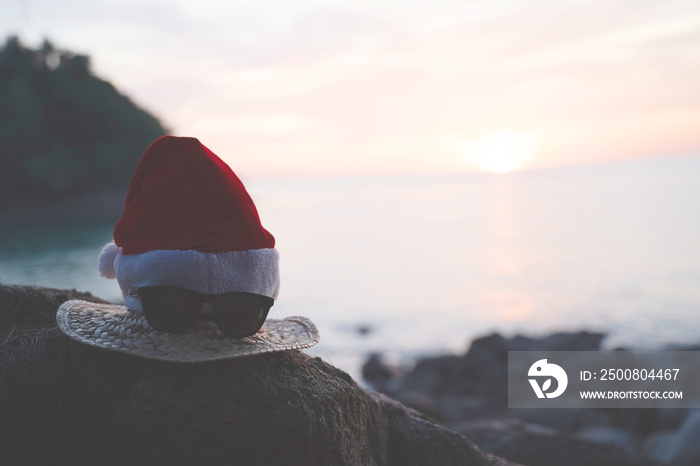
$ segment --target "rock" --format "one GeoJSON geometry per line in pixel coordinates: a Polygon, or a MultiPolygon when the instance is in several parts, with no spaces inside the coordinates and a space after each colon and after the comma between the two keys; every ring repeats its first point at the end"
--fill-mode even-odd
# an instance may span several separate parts
{"type": "MultiPolygon", "coordinates": [[[[463,433],[487,450],[527,464],[619,464],[655,464],[644,460],[641,451],[655,460],[668,460],[673,446],[683,464],[700,464],[700,460],[695,459],[693,436],[700,438],[700,425],[697,434],[687,434],[684,440],[666,430],[679,428],[689,410],[673,408],[641,409],[507,409],[507,351],[598,351],[605,335],[601,333],[574,332],[555,334],[541,338],[516,337],[508,338],[495,334],[476,339],[464,356],[445,356],[424,358],[398,382],[397,388],[388,394],[463,433]],[[551,462],[545,454],[548,448],[558,449],[551,462]],[[571,447],[574,453],[568,458],[563,446],[571,447]],[[534,432],[534,424],[545,430],[534,432]],[[521,422],[513,420],[503,421],[504,418],[519,418],[521,422]]],[[[684,429],[694,433],[687,421],[684,429]]]]}
{"type": "Polygon", "coordinates": [[[697,440],[700,439],[700,410],[694,409],[686,418],[682,426],[675,436],[668,447],[670,451],[669,459],[669,463],[675,466],[688,466],[700,464],[700,442],[697,440]]]}
{"type": "MultiPolygon", "coordinates": [[[[467,452],[463,447],[464,437],[452,431],[445,429],[441,431],[433,428],[431,421],[423,417],[417,416],[410,422],[396,422],[390,436],[388,448],[392,453],[387,464],[398,466],[403,465],[461,465],[484,464],[503,466],[517,466],[517,465],[479,450],[474,446],[467,452]],[[478,451],[479,457],[473,454],[478,451]]],[[[385,402],[387,407],[403,412],[405,408],[397,402],[392,402],[382,394],[376,394],[385,402]]]]}
{"type": "Polygon", "coordinates": [[[439,415],[434,417],[447,425],[450,423],[460,422],[466,420],[489,418],[496,416],[499,408],[489,400],[481,396],[459,396],[452,394],[446,394],[436,398],[435,403],[439,409],[439,415]]]}
{"type": "Polygon", "coordinates": [[[403,379],[398,387],[396,395],[399,397],[406,393],[421,393],[425,395],[432,396],[440,392],[443,387],[450,384],[456,370],[460,362],[461,358],[453,355],[431,357],[420,360],[412,370],[403,379]]]}
{"type": "Polygon", "coordinates": [[[658,409],[609,409],[612,419],[612,424],[618,426],[625,428],[641,436],[645,436],[661,427],[657,426],[658,416],[658,409]]]}
{"type": "Polygon", "coordinates": [[[573,431],[581,425],[581,419],[585,414],[585,409],[575,408],[543,408],[521,409],[514,408],[507,411],[509,415],[523,420],[527,422],[552,428],[558,430],[569,432],[573,431]]]}
{"type": "Polygon", "coordinates": [[[5,342],[20,335],[26,330],[36,330],[42,328],[56,328],[55,316],[57,308],[66,300],[77,299],[99,303],[107,303],[89,293],[79,292],[75,290],[63,290],[47,288],[40,288],[29,286],[5,286],[0,283],[0,342],[5,342]]]}
{"type": "Polygon", "coordinates": [[[664,347],[664,350],[671,351],[700,351],[700,345],[694,344],[696,345],[680,344],[669,344],[664,347]]]}
{"type": "Polygon", "coordinates": [[[589,426],[581,428],[576,434],[578,437],[600,443],[616,445],[627,449],[631,451],[639,450],[641,446],[641,440],[630,430],[615,426],[597,425],[599,426],[589,426]]]}
{"type": "Polygon", "coordinates": [[[509,340],[497,334],[475,339],[465,356],[461,359],[459,368],[452,380],[452,388],[458,390],[471,386],[467,381],[471,381],[471,385],[476,383],[480,389],[489,391],[504,386],[507,381],[507,355],[509,350],[526,350],[526,346],[520,347],[523,342],[527,345],[530,341],[519,336],[509,340]]]}
{"type": "Polygon", "coordinates": [[[576,429],[585,426],[614,425],[613,420],[614,414],[612,409],[606,408],[586,408],[584,409],[579,409],[575,424],[572,428],[576,429]]]}
{"type": "Polygon", "coordinates": [[[670,460],[672,452],[672,448],[677,432],[671,429],[654,432],[647,437],[644,442],[642,448],[642,453],[646,456],[661,461],[667,462],[670,460]]]}
{"type": "Polygon", "coordinates": [[[572,435],[560,433],[552,429],[523,422],[515,419],[501,420],[493,419],[467,422],[452,427],[476,443],[480,448],[515,462],[528,465],[539,466],[650,466],[660,464],[615,445],[603,444],[578,438],[572,435]]]}
{"type": "Polygon", "coordinates": [[[387,364],[379,354],[373,353],[362,367],[362,376],[364,380],[368,382],[381,391],[385,392],[389,390],[388,386],[390,382],[400,376],[402,372],[400,368],[387,364]]]}
{"type": "Polygon", "coordinates": [[[572,333],[566,332],[556,333],[546,337],[536,342],[536,350],[551,351],[596,351],[600,349],[600,345],[606,334],[582,331],[572,333]]]}
{"type": "Polygon", "coordinates": [[[512,464],[480,450],[466,438],[387,397],[361,389],[347,374],[320,360],[295,351],[200,364],[182,364],[154,361],[94,348],[71,341],[54,326],[45,325],[59,303],[57,297],[72,293],[24,287],[1,287],[0,296],[12,296],[12,304],[1,302],[5,324],[16,318],[23,322],[42,322],[40,330],[25,328],[0,346],[0,388],[0,444],[3,464],[51,464],[100,465],[146,464],[154,466],[179,464],[344,465],[505,465],[512,464]]]}
{"type": "Polygon", "coordinates": [[[539,339],[526,337],[520,335],[507,339],[497,333],[488,336],[475,339],[472,343],[465,357],[468,360],[487,362],[507,363],[507,351],[594,351],[600,349],[600,344],[606,335],[601,333],[583,332],[566,332],[556,333],[539,339]]]}
{"type": "Polygon", "coordinates": [[[433,399],[422,394],[418,393],[404,393],[402,397],[397,400],[406,406],[416,410],[429,417],[441,423],[444,419],[442,418],[443,412],[433,399]]]}
{"type": "Polygon", "coordinates": [[[677,429],[682,425],[687,415],[690,410],[686,408],[658,408],[654,410],[655,412],[654,430],[677,429]]]}
{"type": "MultiPolygon", "coordinates": [[[[407,398],[423,395],[434,399],[443,412],[437,418],[452,422],[458,419],[491,417],[507,415],[507,363],[508,351],[563,350],[598,350],[605,334],[584,332],[559,333],[538,339],[521,336],[506,339],[498,333],[475,339],[464,356],[449,355],[425,358],[419,361],[414,368],[399,381],[395,390],[379,390],[402,401],[407,398]],[[456,398],[465,398],[470,399],[481,398],[482,402],[460,408],[456,398]]],[[[533,421],[559,428],[571,430],[578,426],[572,412],[562,414],[564,410],[544,410],[539,419],[533,421]]],[[[523,415],[533,415],[532,410],[524,410],[523,415]]]]}
{"type": "Polygon", "coordinates": [[[501,396],[505,395],[507,379],[507,364],[509,351],[573,351],[596,350],[600,348],[600,344],[605,335],[600,333],[577,332],[573,333],[558,333],[539,339],[530,338],[519,335],[509,339],[497,334],[475,339],[466,354],[459,363],[459,368],[453,372],[453,376],[450,381],[451,389],[459,391],[466,387],[471,388],[475,383],[481,391],[488,394],[501,396]]]}

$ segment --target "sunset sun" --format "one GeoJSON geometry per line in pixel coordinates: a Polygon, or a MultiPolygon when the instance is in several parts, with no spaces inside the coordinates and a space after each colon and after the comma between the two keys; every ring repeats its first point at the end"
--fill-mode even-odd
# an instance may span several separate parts
{"type": "Polygon", "coordinates": [[[461,150],[464,161],[482,170],[494,173],[503,173],[513,171],[521,167],[530,160],[536,148],[537,142],[535,135],[526,132],[507,130],[492,131],[477,139],[472,140],[464,144],[461,150]]]}

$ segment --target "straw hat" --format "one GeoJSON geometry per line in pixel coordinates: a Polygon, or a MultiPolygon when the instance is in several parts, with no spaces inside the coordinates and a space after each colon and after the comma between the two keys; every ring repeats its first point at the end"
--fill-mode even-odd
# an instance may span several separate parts
{"type": "Polygon", "coordinates": [[[132,178],[122,215],[114,229],[114,240],[103,248],[97,261],[101,276],[117,279],[126,306],[102,305],[79,301],[68,301],[59,308],[56,318],[60,329],[70,337],[82,343],[150,358],[192,362],[246,356],[273,351],[307,348],[319,342],[318,330],[308,318],[292,317],[281,320],[266,320],[262,333],[239,339],[224,336],[214,325],[205,323],[185,333],[170,333],[152,329],[144,317],[141,301],[136,290],[141,287],[158,286],[178,287],[204,294],[247,292],[276,299],[279,292],[279,259],[274,237],[262,226],[256,207],[242,183],[229,166],[196,139],[164,136],[152,143],[142,157],[132,178]]]}
{"type": "Polygon", "coordinates": [[[140,357],[178,362],[200,362],[250,356],[271,352],[307,348],[316,344],[320,338],[317,328],[308,318],[296,316],[278,320],[267,319],[263,327],[263,331],[252,336],[238,339],[228,337],[205,323],[189,332],[183,333],[172,333],[152,329],[141,312],[131,310],[119,305],[97,304],[84,301],[72,300],[61,305],[57,313],[57,322],[60,329],[71,338],[79,342],[104,349],[124,352],[140,357]]]}

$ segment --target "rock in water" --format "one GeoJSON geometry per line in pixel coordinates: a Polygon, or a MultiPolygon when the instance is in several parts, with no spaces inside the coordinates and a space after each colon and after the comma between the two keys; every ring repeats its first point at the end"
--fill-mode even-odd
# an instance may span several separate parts
{"type": "Polygon", "coordinates": [[[363,379],[371,384],[375,387],[381,387],[379,391],[384,393],[387,386],[395,379],[399,377],[402,373],[400,368],[389,364],[384,361],[381,355],[373,353],[362,367],[362,375],[363,379]]]}
{"type": "Polygon", "coordinates": [[[434,423],[428,418],[388,398],[361,389],[346,373],[301,352],[286,352],[201,364],[182,364],[153,361],[84,346],[67,338],[45,318],[31,317],[32,313],[54,313],[60,303],[55,303],[56,290],[0,286],[0,297],[27,293],[26,301],[14,301],[12,312],[0,301],[5,327],[13,318],[37,324],[9,335],[0,348],[2,402],[0,408],[0,448],[3,464],[117,464],[173,465],[177,464],[236,465],[504,465],[513,464],[483,452],[462,436],[434,423]]]}
{"type": "Polygon", "coordinates": [[[670,456],[669,463],[673,465],[682,466],[694,466],[700,464],[700,443],[697,441],[700,436],[700,411],[693,409],[673,439],[667,447],[670,452],[668,456],[670,456]]]}
{"type": "Polygon", "coordinates": [[[475,442],[482,448],[523,464],[541,466],[662,466],[656,460],[650,459],[614,445],[602,444],[581,439],[549,428],[512,419],[508,420],[491,419],[463,423],[455,427],[458,432],[462,433],[475,442]]]}

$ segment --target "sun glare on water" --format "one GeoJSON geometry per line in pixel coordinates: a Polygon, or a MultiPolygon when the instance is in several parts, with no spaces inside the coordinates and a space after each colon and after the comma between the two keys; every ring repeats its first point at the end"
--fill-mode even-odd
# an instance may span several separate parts
{"type": "Polygon", "coordinates": [[[533,134],[525,132],[506,130],[499,130],[490,132],[479,138],[463,144],[461,151],[463,157],[466,162],[480,169],[494,173],[504,173],[516,170],[526,164],[531,158],[536,148],[537,140],[533,134]]]}

